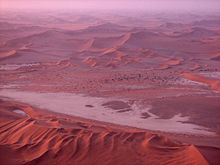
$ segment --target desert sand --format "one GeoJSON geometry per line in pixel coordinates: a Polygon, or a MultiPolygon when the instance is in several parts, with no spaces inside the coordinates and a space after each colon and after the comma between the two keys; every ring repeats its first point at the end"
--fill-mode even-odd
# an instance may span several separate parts
{"type": "Polygon", "coordinates": [[[55,164],[58,162],[62,162],[65,164],[77,164],[81,165],[88,164],[129,164],[133,165],[134,163],[141,164],[191,164],[206,165],[208,163],[197,147],[193,145],[183,144],[177,141],[171,140],[161,135],[145,131],[132,128],[121,127],[104,123],[96,122],[68,116],[35,109],[28,105],[15,102],[1,100],[0,105],[1,116],[0,121],[0,130],[1,134],[0,138],[1,150],[1,163],[6,164],[55,164]],[[24,112],[24,114],[16,113],[13,109],[18,109],[24,112]]]}
{"type": "Polygon", "coordinates": [[[219,59],[220,45],[220,28],[219,15],[208,16],[204,14],[196,15],[187,13],[178,15],[139,13],[100,13],[64,11],[57,13],[38,12],[4,11],[0,17],[0,161],[2,165],[41,164],[112,165],[160,165],[220,165],[220,70],[219,59]]]}

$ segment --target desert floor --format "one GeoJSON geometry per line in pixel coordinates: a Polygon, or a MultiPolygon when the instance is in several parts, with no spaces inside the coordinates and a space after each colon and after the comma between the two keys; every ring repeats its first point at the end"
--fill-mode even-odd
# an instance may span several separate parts
{"type": "Polygon", "coordinates": [[[211,17],[198,15],[183,15],[179,16],[161,15],[151,15],[143,13],[136,15],[128,14],[113,16],[109,13],[100,14],[64,13],[46,15],[42,13],[17,13],[3,12],[0,18],[0,161],[4,164],[57,164],[57,163],[82,165],[115,164],[120,165],[129,164],[133,165],[158,164],[209,164],[218,165],[220,161],[220,29],[219,17],[215,15],[211,17]]]}

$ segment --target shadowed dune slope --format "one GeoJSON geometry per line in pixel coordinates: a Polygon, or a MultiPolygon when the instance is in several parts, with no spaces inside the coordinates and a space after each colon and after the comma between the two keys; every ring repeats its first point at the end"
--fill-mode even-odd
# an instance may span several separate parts
{"type": "Polygon", "coordinates": [[[56,164],[56,162],[62,162],[62,164],[93,165],[106,164],[129,165],[140,164],[138,165],[153,164],[179,164],[184,165],[188,164],[195,165],[207,165],[207,162],[194,145],[188,145],[175,141],[173,141],[163,136],[131,128],[124,128],[112,125],[87,120],[39,110],[32,109],[30,106],[19,103],[11,102],[7,101],[7,102],[0,100],[0,158],[1,164],[17,164],[56,164]],[[18,111],[24,113],[15,113],[15,109],[18,111]]]}

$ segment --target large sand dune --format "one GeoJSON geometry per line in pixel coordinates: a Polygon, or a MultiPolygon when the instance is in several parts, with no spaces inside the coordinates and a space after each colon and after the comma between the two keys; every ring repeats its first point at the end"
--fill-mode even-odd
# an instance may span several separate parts
{"type": "Polygon", "coordinates": [[[220,67],[219,63],[220,41],[219,15],[196,15],[187,13],[177,14],[160,13],[130,12],[123,13],[105,12],[85,12],[75,11],[43,12],[3,11],[0,17],[0,164],[6,165],[33,164],[43,164],[108,165],[202,165],[220,165],[220,120],[220,67]]]}
{"type": "Polygon", "coordinates": [[[130,164],[132,165],[136,163],[141,164],[187,164],[204,165],[209,164],[194,145],[181,144],[180,142],[170,140],[163,136],[133,129],[112,126],[102,123],[97,123],[93,121],[87,121],[77,118],[45,112],[33,109],[27,105],[11,102],[5,102],[1,100],[0,111],[1,109],[0,128],[0,143],[1,163],[6,164],[55,164],[58,162],[83,165],[90,164],[130,164]],[[24,114],[20,114],[13,111],[17,109],[26,113],[24,114]]]}

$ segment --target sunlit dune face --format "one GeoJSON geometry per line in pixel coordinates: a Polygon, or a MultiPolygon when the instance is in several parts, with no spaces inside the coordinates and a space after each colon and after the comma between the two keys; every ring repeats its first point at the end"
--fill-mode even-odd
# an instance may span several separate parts
{"type": "Polygon", "coordinates": [[[141,0],[137,1],[131,0],[123,0],[115,1],[117,0],[112,1],[108,0],[100,1],[102,0],[65,0],[61,1],[55,0],[44,0],[46,1],[40,0],[41,1],[33,0],[2,0],[0,6],[3,9],[9,8],[16,9],[72,9],[93,9],[104,10],[108,9],[115,10],[120,9],[118,10],[127,9],[131,9],[136,11],[140,10],[153,11],[182,11],[180,10],[187,11],[191,11],[195,10],[204,11],[219,11],[220,9],[220,2],[217,0],[191,0],[193,1],[188,0],[184,1],[180,0],[141,0]]]}

